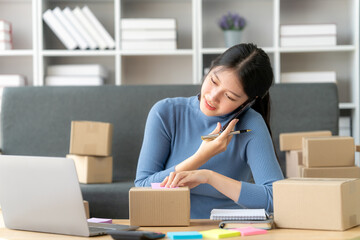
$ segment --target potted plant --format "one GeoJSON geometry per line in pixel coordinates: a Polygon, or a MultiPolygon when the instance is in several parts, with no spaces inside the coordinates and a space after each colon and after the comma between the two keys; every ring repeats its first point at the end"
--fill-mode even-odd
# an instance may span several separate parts
{"type": "Polygon", "coordinates": [[[241,31],[245,28],[246,24],[246,22],[245,18],[241,16],[237,13],[233,13],[229,12],[228,13],[224,15],[220,18],[218,22],[219,26],[223,31],[224,33],[225,43],[226,47],[230,47],[241,42],[241,31]]]}

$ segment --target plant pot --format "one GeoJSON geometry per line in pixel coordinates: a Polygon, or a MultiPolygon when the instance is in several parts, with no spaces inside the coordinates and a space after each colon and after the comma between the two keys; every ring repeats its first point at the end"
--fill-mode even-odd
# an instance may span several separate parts
{"type": "Polygon", "coordinates": [[[225,46],[228,48],[233,46],[234,45],[241,43],[241,38],[242,34],[240,30],[225,30],[224,33],[225,46]]]}

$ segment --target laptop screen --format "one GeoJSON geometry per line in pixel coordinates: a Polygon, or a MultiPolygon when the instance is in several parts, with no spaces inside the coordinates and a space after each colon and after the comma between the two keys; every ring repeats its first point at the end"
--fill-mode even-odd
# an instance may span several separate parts
{"type": "Polygon", "coordinates": [[[89,236],[89,230],[84,209],[82,196],[75,167],[73,160],[64,158],[46,157],[14,156],[0,155],[0,204],[2,209],[5,226],[11,229],[45,232],[72,235],[89,236]]]}

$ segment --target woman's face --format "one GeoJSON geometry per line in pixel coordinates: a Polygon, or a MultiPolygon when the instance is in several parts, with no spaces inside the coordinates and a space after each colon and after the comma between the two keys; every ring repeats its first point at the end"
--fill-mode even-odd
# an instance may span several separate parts
{"type": "Polygon", "coordinates": [[[245,93],[242,85],[235,74],[233,70],[229,70],[222,67],[216,67],[209,73],[205,79],[201,89],[200,109],[205,115],[210,116],[219,116],[227,114],[235,110],[249,98],[245,93]]]}

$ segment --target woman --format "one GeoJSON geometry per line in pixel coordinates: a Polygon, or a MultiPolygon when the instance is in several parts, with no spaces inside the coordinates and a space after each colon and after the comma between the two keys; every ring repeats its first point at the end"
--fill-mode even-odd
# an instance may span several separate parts
{"type": "Polygon", "coordinates": [[[215,59],[203,83],[200,95],[187,98],[171,98],[160,101],[154,105],[150,112],[147,120],[142,148],[139,158],[135,186],[149,186],[154,182],[161,182],[164,187],[190,186],[191,190],[191,218],[209,218],[211,210],[215,208],[262,208],[272,212],[272,183],[283,178],[274,149],[272,141],[269,121],[270,117],[270,97],[268,91],[273,82],[273,73],[268,55],[254,44],[240,44],[232,47],[215,59]],[[231,121],[225,130],[221,132],[221,127],[234,117],[242,105],[255,101],[252,107],[241,114],[239,118],[231,121]],[[201,136],[211,133],[221,135],[212,141],[202,141],[201,136]],[[236,135],[229,135],[231,130],[249,129],[252,131],[236,135]],[[255,183],[248,183],[253,178],[255,183]]]}

